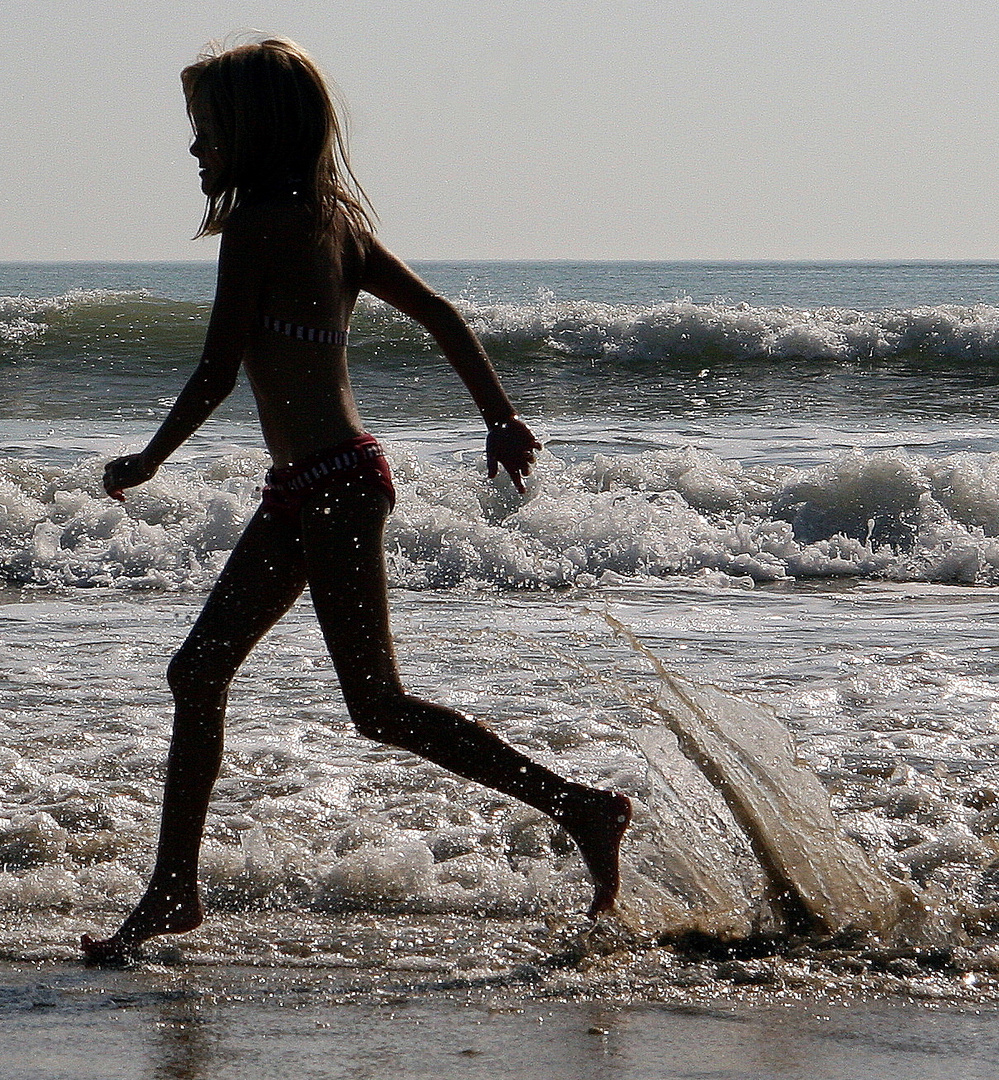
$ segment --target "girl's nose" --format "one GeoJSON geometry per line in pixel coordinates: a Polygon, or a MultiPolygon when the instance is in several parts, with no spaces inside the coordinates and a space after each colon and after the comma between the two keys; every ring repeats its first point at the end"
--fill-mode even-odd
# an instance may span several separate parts
{"type": "Polygon", "coordinates": [[[196,157],[200,157],[202,147],[199,139],[192,140],[189,150],[190,154],[196,157]]]}

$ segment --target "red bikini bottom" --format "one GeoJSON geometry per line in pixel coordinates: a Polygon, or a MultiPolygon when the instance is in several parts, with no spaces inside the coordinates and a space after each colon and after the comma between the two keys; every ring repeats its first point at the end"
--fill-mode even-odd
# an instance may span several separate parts
{"type": "Polygon", "coordinates": [[[394,507],[396,495],[388,464],[381,446],[372,435],[362,434],[336,446],[316,453],[288,467],[271,469],[267,472],[262,493],[262,507],[270,512],[297,517],[305,504],[315,495],[327,492],[334,488],[355,483],[371,485],[384,492],[389,501],[390,510],[394,507]]]}

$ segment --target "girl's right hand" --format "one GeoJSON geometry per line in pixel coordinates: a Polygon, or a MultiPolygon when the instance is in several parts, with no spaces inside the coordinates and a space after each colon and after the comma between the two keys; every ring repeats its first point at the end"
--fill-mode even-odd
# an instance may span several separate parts
{"type": "Polygon", "coordinates": [[[104,471],[103,486],[109,496],[119,501],[125,501],[123,490],[146,482],[154,476],[157,470],[157,466],[150,466],[142,453],[117,458],[107,463],[104,471]]]}

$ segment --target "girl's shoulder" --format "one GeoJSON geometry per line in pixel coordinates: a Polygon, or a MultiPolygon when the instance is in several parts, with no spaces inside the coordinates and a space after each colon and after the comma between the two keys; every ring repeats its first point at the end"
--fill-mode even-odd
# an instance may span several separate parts
{"type": "Polygon", "coordinates": [[[311,226],[312,217],[302,204],[293,200],[277,198],[273,199],[254,199],[239,203],[229,214],[223,228],[223,233],[232,230],[237,232],[248,231],[258,231],[264,228],[279,228],[285,231],[307,231],[311,226]]]}
{"type": "Polygon", "coordinates": [[[316,243],[310,215],[300,206],[278,200],[256,200],[237,206],[231,211],[222,230],[221,239],[223,249],[239,253],[240,257],[258,259],[265,263],[280,257],[289,257],[297,253],[301,256],[316,243]]]}
{"type": "Polygon", "coordinates": [[[324,231],[317,229],[315,217],[303,203],[297,200],[275,198],[271,199],[256,199],[240,204],[231,211],[222,230],[223,236],[265,239],[275,241],[304,243],[310,246],[330,244],[364,261],[376,242],[370,230],[360,228],[343,213],[337,213],[329,229],[324,231]]]}
{"type": "Polygon", "coordinates": [[[348,288],[359,287],[367,275],[370,260],[377,243],[370,231],[359,228],[344,215],[337,215],[331,227],[323,233],[317,230],[315,219],[304,206],[283,201],[255,200],[232,210],[224,226],[221,234],[220,266],[242,265],[245,271],[259,275],[276,274],[284,280],[305,280],[311,275],[320,274],[326,281],[331,276],[348,288]]]}

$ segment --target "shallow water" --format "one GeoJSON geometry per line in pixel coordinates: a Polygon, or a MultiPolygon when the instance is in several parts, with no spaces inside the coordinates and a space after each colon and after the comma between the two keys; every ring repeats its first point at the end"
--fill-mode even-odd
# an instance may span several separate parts
{"type": "MultiPolygon", "coordinates": [[[[698,684],[713,684],[771,710],[793,733],[800,758],[823,780],[839,823],[880,869],[926,895],[931,908],[960,929],[952,944],[988,953],[999,902],[994,881],[999,792],[994,712],[999,690],[994,612],[988,590],[866,585],[828,589],[617,588],[565,593],[539,606],[528,594],[450,596],[446,605],[436,593],[392,593],[403,674],[413,690],[483,716],[516,745],[565,774],[629,791],[637,800],[636,822],[624,850],[627,865],[645,869],[646,845],[671,842],[698,855],[699,839],[683,830],[671,838],[648,815],[649,778],[637,740],[657,719],[642,706],[661,686],[654,669],[607,626],[604,610],[627,623],[671,671],[698,684]]],[[[231,695],[227,759],[211,810],[203,871],[212,924],[182,946],[232,964],[251,952],[239,920],[272,911],[266,955],[293,956],[299,947],[321,959],[332,946],[317,925],[343,911],[521,920],[507,950],[480,958],[495,970],[558,946],[532,938],[538,918],[562,924],[587,904],[586,876],[570,845],[539,816],[403,754],[364,742],[351,732],[311,610],[303,600],[248,662],[231,695]]],[[[161,669],[198,609],[196,595],[14,595],[2,610],[6,697],[18,705],[3,717],[6,801],[16,809],[2,840],[12,864],[0,876],[0,896],[13,919],[2,943],[9,955],[70,958],[80,930],[108,928],[137,893],[152,855],[169,711],[161,669]],[[78,915],[50,926],[59,906],[78,915]]],[[[460,973],[468,943],[434,937],[434,969],[460,973]]],[[[677,925],[662,924],[647,934],[677,933],[677,925]]]]}

